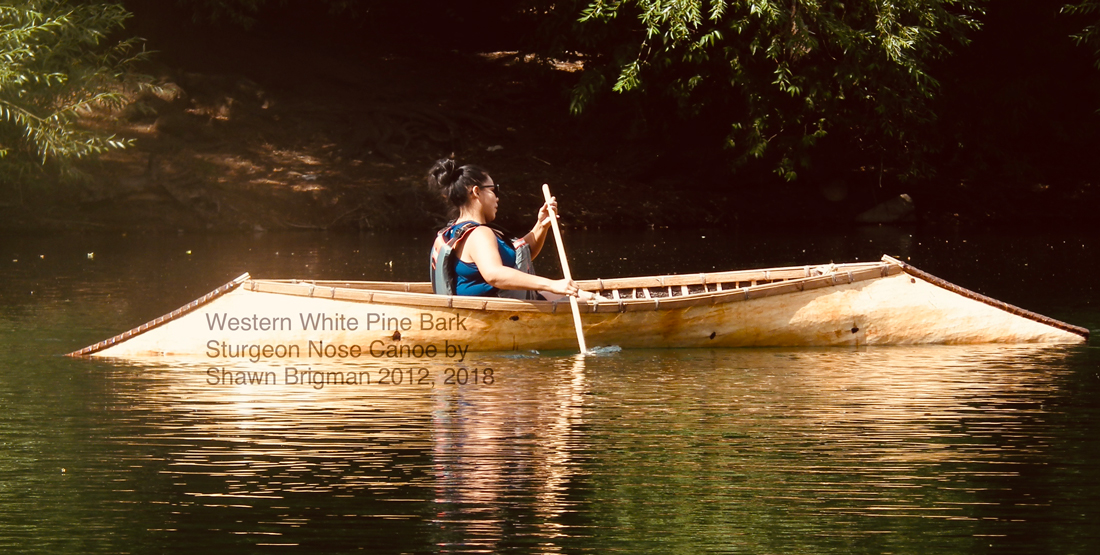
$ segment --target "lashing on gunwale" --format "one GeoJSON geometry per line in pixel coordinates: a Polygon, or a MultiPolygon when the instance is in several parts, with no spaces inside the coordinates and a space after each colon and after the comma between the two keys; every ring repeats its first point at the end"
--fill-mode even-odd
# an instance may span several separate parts
{"type": "Polygon", "coordinates": [[[612,288],[608,287],[592,290],[596,293],[606,298],[616,301],[624,299],[646,299],[680,297],[686,297],[753,287],[763,285],[788,281],[794,278],[778,278],[769,280],[719,281],[710,283],[671,285],[664,285],[644,287],[612,288]]]}

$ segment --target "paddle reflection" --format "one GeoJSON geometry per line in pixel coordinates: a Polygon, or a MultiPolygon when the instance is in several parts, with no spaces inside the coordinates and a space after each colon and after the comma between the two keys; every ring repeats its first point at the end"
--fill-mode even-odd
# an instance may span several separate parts
{"type": "Polygon", "coordinates": [[[578,465],[571,456],[578,444],[575,428],[583,423],[583,397],[587,387],[584,357],[579,355],[533,372],[513,372],[506,387],[477,392],[476,398],[466,389],[441,390],[436,397],[434,466],[436,482],[437,522],[445,533],[439,544],[450,548],[477,547],[492,551],[518,526],[525,527],[523,520],[530,520],[531,539],[551,539],[562,535],[560,516],[575,507],[566,497],[578,465]],[[532,516],[520,516],[530,511],[532,516]]]}

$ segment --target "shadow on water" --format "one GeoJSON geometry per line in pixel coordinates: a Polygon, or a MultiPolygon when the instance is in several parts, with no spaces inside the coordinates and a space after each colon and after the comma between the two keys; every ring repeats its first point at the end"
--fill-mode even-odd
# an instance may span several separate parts
{"type": "MultiPolygon", "coordinates": [[[[561,353],[477,354],[458,366],[420,359],[237,364],[212,368],[203,361],[112,362],[55,356],[160,315],[247,270],[255,275],[363,279],[421,279],[422,241],[377,236],[275,235],[254,237],[84,238],[1,242],[7,281],[0,307],[0,550],[55,553],[334,552],[631,552],[865,553],[900,552],[1092,553],[1099,547],[1100,479],[1093,470],[1100,451],[1100,357],[1095,347],[994,346],[844,349],[640,350],[581,357],[561,353]]],[[[1079,324],[1099,328],[1090,268],[1072,265],[1097,244],[1084,238],[1019,240],[1008,253],[994,237],[923,236],[871,228],[864,234],[810,239],[738,236],[670,239],[664,234],[570,236],[578,278],[877,258],[887,251],[964,286],[1079,324]]]]}

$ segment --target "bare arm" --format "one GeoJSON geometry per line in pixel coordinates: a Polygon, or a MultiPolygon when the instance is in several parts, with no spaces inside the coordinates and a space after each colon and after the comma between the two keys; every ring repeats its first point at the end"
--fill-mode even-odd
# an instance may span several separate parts
{"type": "Polygon", "coordinates": [[[487,283],[499,289],[510,290],[544,290],[563,295],[577,295],[578,288],[575,282],[563,280],[551,280],[540,276],[528,274],[503,265],[497,246],[496,235],[487,227],[481,226],[472,231],[462,247],[461,258],[476,264],[480,273],[487,283]]]}

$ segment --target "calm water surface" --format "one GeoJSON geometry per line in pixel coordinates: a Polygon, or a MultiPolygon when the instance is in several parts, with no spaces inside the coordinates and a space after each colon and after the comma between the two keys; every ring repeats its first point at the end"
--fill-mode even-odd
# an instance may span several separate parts
{"type": "MultiPolygon", "coordinates": [[[[148,365],[58,357],[167,312],[246,271],[260,277],[422,280],[428,237],[402,238],[378,235],[269,234],[238,236],[0,238],[0,552],[7,553],[894,553],[1100,553],[1100,356],[1096,347],[993,346],[847,349],[637,350],[581,358],[565,352],[478,354],[466,361],[465,383],[443,383],[456,372],[433,359],[400,361],[423,383],[378,384],[378,378],[395,361],[326,363],[321,369],[372,373],[370,385],[285,384],[285,366],[244,363],[226,370],[277,374],[277,384],[237,385],[212,384],[208,366],[192,361],[158,361],[148,365]]],[[[887,252],[963,286],[1093,330],[1099,329],[1097,237],[1070,234],[976,233],[871,228],[830,235],[753,236],[728,232],[607,234],[573,234],[567,238],[576,277],[586,278],[874,259],[887,252]]]]}

